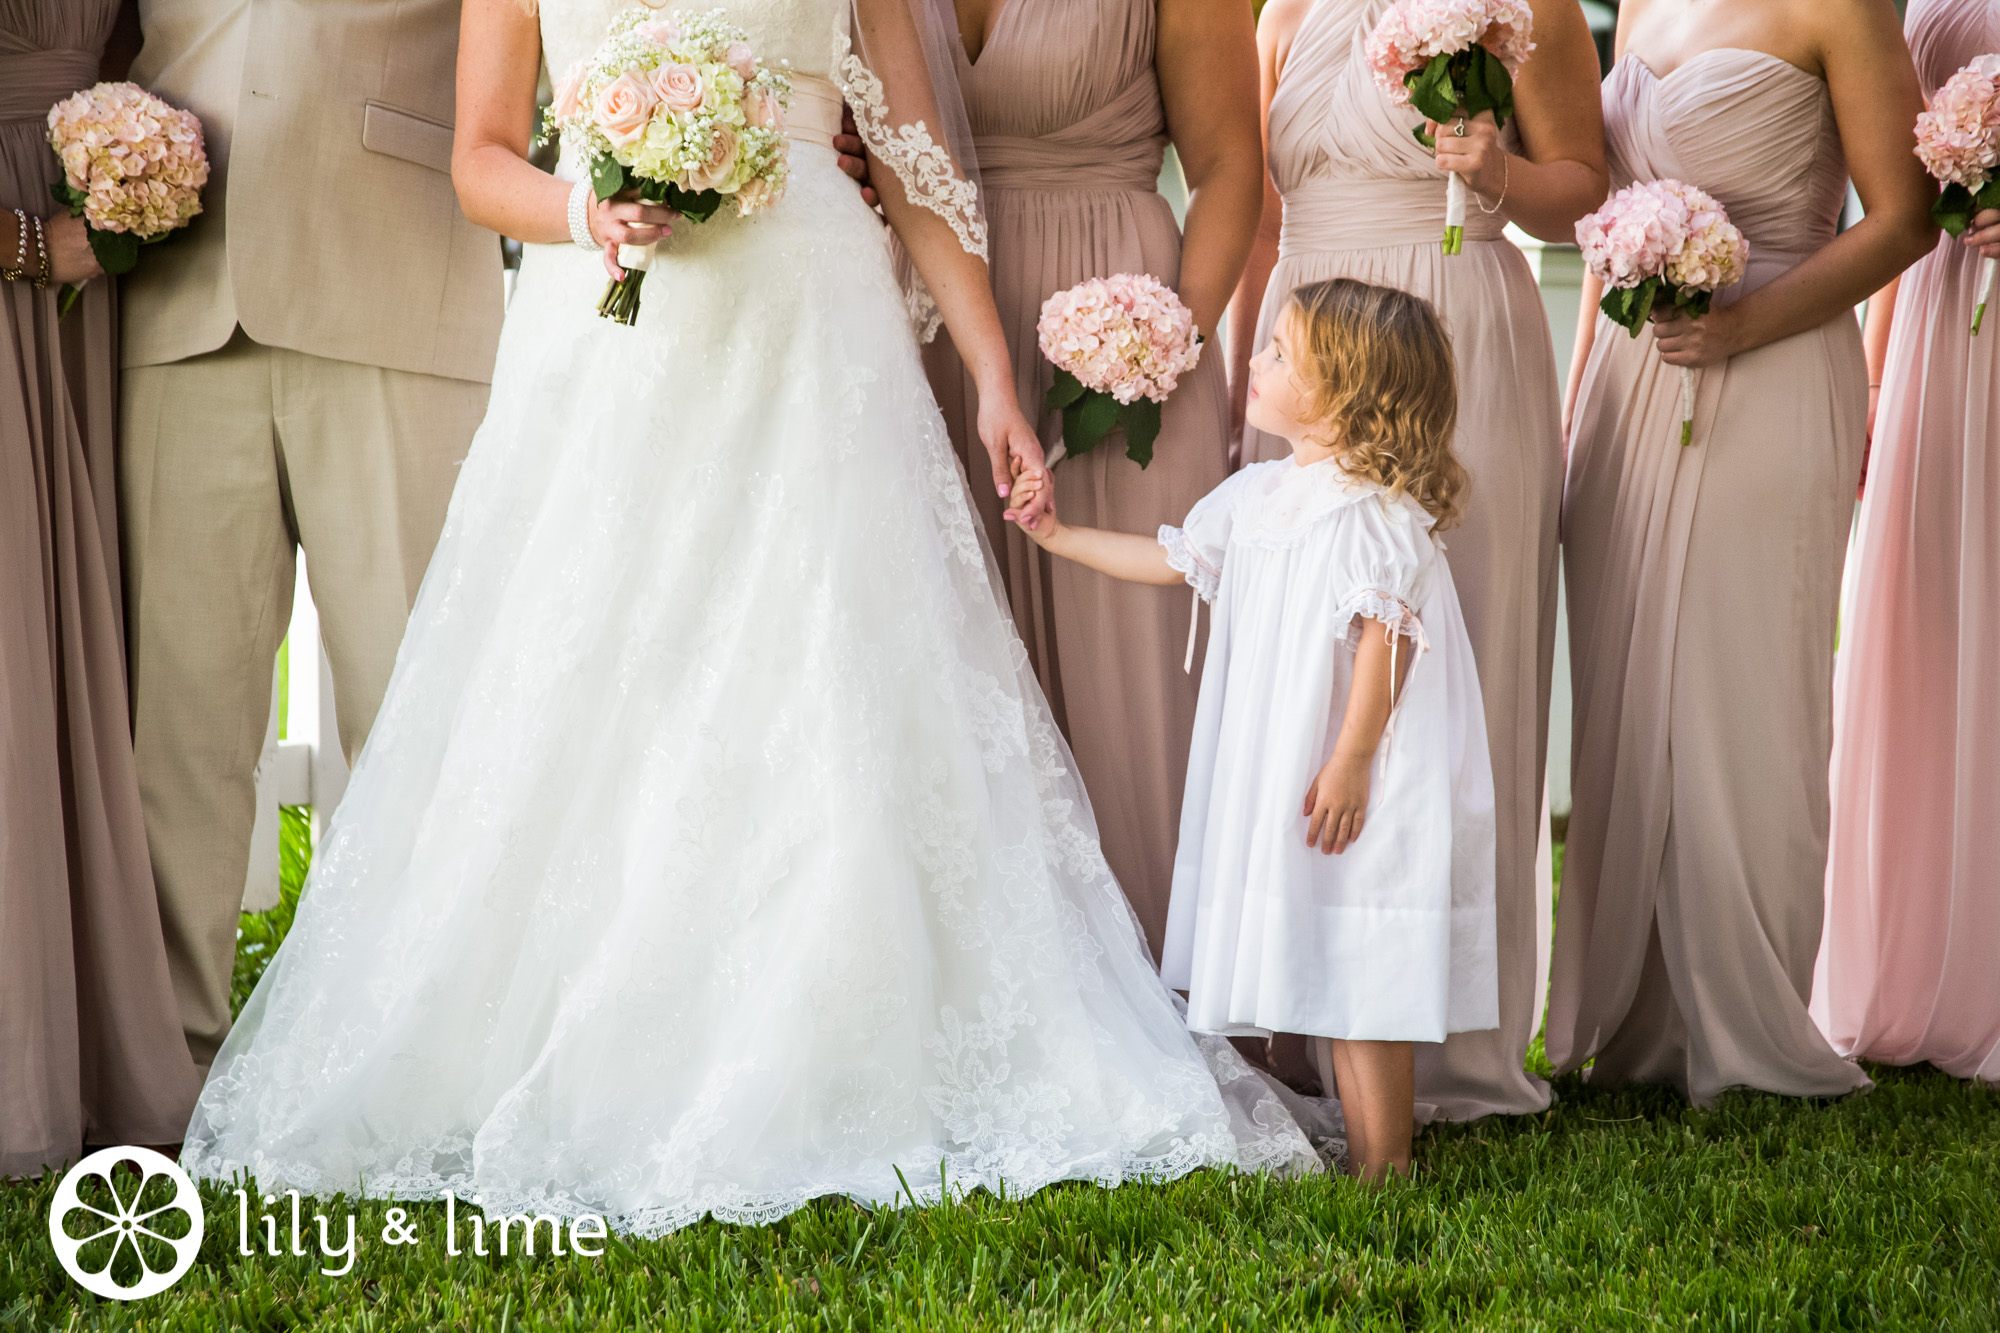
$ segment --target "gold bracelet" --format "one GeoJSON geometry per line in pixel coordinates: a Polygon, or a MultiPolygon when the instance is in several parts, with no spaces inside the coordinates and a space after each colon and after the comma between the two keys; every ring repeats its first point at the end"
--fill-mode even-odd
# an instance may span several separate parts
{"type": "Polygon", "coordinates": [[[1483,199],[1474,190],[1474,197],[1483,214],[1491,216],[1501,211],[1511,183],[1511,154],[1503,151],[1503,188],[1493,209],[1486,208],[1483,199]]]}
{"type": "Polygon", "coordinates": [[[28,229],[27,216],[23,210],[16,208],[11,210],[16,222],[17,230],[17,248],[18,252],[15,265],[10,268],[0,264],[0,278],[10,282],[22,280],[26,270],[26,261],[28,237],[28,229]]]}

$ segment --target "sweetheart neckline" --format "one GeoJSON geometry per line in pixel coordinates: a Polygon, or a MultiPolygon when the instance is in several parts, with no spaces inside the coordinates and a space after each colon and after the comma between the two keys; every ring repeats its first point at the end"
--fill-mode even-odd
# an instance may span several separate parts
{"type": "Polygon", "coordinates": [[[1823,76],[1808,71],[1781,56],[1751,48],[1723,46],[1704,50],[1689,57],[1664,75],[1656,72],[1638,54],[1627,52],[1617,63],[1632,62],[1657,83],[1667,83],[1708,56],[1732,54],[1746,55],[1778,65],[1805,78],[1825,85],[1823,76]]]}

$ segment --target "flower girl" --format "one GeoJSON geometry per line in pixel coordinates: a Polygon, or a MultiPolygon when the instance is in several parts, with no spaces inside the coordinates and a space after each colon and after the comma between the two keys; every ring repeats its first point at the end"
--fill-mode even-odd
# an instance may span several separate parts
{"type": "MultiPolygon", "coordinates": [[[[1447,334],[1429,303],[1402,292],[1342,279],[1299,287],[1250,371],[1249,424],[1290,440],[1293,457],[1246,466],[1194,506],[1183,528],[1163,527],[1156,538],[1066,526],[1052,514],[1025,528],[1043,548],[1118,578],[1161,585],[1185,579],[1214,610],[1184,801],[1162,973],[1189,996],[1189,1023],[1195,1030],[1236,1035],[1310,1033],[1339,1085],[1354,1172],[1373,1182],[1409,1170],[1414,1117],[1413,1043],[1497,1025],[1492,779],[1475,665],[1449,570],[1433,532],[1454,520],[1466,477],[1451,448],[1456,416],[1455,373],[1447,334]]],[[[1031,497],[1017,488],[1011,518],[1031,497]]]]}

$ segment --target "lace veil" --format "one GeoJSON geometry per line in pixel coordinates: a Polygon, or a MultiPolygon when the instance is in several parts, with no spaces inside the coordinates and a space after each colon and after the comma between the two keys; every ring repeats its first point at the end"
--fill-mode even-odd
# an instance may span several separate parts
{"type": "MultiPolygon", "coordinates": [[[[966,252],[988,258],[986,223],[980,206],[977,165],[970,126],[958,82],[956,17],[949,0],[849,0],[836,35],[835,76],[870,155],[893,170],[907,198],[944,219],[966,252]]],[[[910,315],[921,340],[930,341],[942,318],[904,248],[896,245],[896,261],[910,315]]]]}

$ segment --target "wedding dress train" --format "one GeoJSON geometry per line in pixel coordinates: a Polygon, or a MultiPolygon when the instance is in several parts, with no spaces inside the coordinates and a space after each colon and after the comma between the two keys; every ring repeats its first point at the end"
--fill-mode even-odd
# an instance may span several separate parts
{"type": "MultiPolygon", "coordinates": [[[[620,1230],[658,1234],[702,1217],[769,1222],[821,1194],[884,1202],[983,1187],[1019,1195],[1061,1179],[1166,1178],[1213,1163],[1288,1170],[1314,1160],[1298,1126],[1224,1042],[1188,1034],[1100,852],[1087,800],[1000,600],[953,452],[927,385],[879,222],[821,144],[794,143],[789,197],[768,213],[679,228],[650,273],[635,328],[596,316],[598,258],[568,246],[529,246],[502,338],[490,414],[471,448],[379,718],[304,894],[295,926],[221,1052],[188,1134],[185,1163],[205,1178],[252,1172],[263,1190],[480,1197],[488,1212],[605,1213],[620,1230]]],[[[737,0],[731,15],[801,78],[830,76],[848,0],[737,0]]],[[[589,52],[616,6],[605,0],[542,0],[543,39],[552,69],[589,52]]]]}

